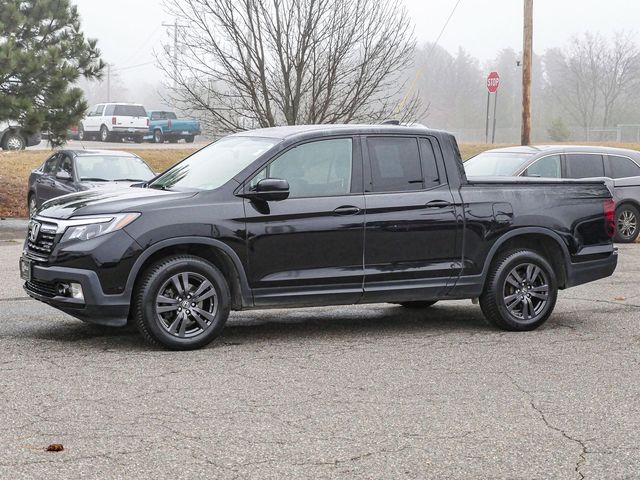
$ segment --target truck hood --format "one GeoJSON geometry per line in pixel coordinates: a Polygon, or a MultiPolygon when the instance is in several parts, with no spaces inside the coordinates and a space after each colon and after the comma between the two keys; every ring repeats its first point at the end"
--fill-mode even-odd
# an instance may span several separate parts
{"type": "Polygon", "coordinates": [[[125,188],[119,189],[101,188],[65,195],[45,202],[38,212],[38,216],[60,219],[67,219],[73,216],[84,215],[97,215],[117,213],[123,211],[139,211],[167,202],[174,202],[178,200],[195,196],[198,192],[178,192],[144,188],[125,188]]]}

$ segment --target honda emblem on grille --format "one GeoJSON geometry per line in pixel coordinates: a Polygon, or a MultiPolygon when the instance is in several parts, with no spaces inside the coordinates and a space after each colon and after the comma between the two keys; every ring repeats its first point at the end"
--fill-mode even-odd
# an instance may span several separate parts
{"type": "Polygon", "coordinates": [[[41,224],[37,222],[32,222],[31,227],[29,231],[29,240],[33,242],[35,242],[36,241],[40,230],[41,224]]]}

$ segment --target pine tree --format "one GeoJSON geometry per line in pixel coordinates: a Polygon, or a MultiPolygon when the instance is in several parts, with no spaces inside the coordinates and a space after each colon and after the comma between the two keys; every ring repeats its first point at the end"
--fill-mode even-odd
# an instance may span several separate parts
{"type": "Polygon", "coordinates": [[[79,122],[87,109],[82,90],[72,85],[81,75],[87,78],[100,78],[104,65],[94,39],[85,39],[80,26],[80,20],[77,8],[67,0],[1,0],[0,17],[0,120],[18,120],[27,132],[35,132],[41,129],[49,130],[51,145],[61,145],[65,141],[67,128],[79,122]]]}

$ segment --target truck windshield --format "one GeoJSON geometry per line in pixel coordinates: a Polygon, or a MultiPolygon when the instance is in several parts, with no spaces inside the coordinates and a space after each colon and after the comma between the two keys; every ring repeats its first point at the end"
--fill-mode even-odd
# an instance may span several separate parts
{"type": "Polygon", "coordinates": [[[523,165],[531,158],[531,154],[508,152],[484,152],[466,161],[464,166],[467,176],[514,176],[523,165]]]}
{"type": "Polygon", "coordinates": [[[198,151],[183,161],[166,171],[149,184],[149,188],[168,189],[176,188],[181,189],[211,190],[221,186],[232,178],[277,143],[278,139],[254,137],[231,136],[222,139],[198,151]]]}

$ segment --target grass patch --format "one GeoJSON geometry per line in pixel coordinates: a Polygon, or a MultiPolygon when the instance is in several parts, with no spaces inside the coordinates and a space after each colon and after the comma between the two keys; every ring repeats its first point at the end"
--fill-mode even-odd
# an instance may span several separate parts
{"type": "MultiPolygon", "coordinates": [[[[28,178],[32,170],[40,166],[52,153],[47,150],[27,150],[16,152],[0,152],[0,218],[13,217],[27,217],[26,199],[28,178]]],[[[160,172],[181,160],[195,150],[187,148],[181,149],[125,149],[124,150],[132,152],[138,155],[146,161],[154,171],[160,172]]],[[[460,144],[461,157],[465,160],[485,150],[506,145],[468,144],[460,144]]],[[[606,143],[602,145],[640,150],[640,144],[626,144],[606,143]]],[[[591,145],[598,145],[596,142],[591,145]]]]}

